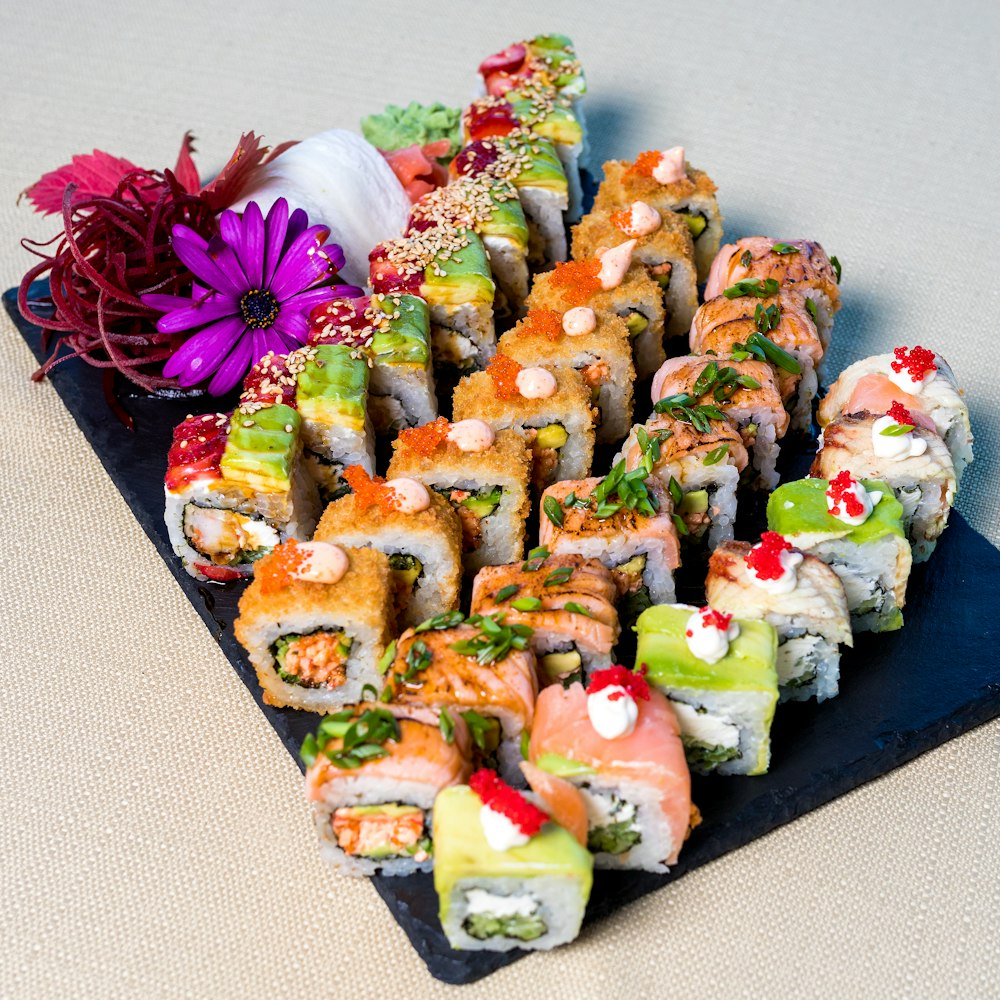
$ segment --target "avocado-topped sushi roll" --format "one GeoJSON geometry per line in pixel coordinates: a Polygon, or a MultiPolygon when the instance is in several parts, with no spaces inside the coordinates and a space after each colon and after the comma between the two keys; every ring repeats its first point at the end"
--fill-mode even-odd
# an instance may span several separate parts
{"type": "Polygon", "coordinates": [[[912,546],[914,562],[926,561],[934,550],[938,539],[945,529],[956,492],[956,480],[950,452],[928,417],[910,412],[895,400],[885,415],[866,413],[839,416],[823,429],[822,443],[810,471],[816,478],[830,478],[845,469],[855,478],[876,479],[889,485],[902,506],[903,527],[912,546]]]}
{"type": "Polygon", "coordinates": [[[348,706],[322,719],[316,732],[306,737],[300,755],[306,767],[305,787],[320,838],[322,855],[340,874],[358,876],[375,874],[402,875],[431,868],[434,849],[431,816],[437,795],[445,789],[467,781],[471,772],[469,731],[460,717],[444,720],[425,710],[367,702],[348,706]]]}
{"type": "Polygon", "coordinates": [[[715,196],[716,186],[707,174],[690,166],[686,161],[684,147],[674,147],[663,151],[655,150],[641,152],[634,162],[615,160],[604,163],[604,176],[595,203],[595,208],[609,211],[620,211],[640,200],[664,215],[672,212],[681,215],[688,227],[693,240],[695,261],[699,283],[706,279],[722,239],[722,219],[715,196]]]}
{"type": "Polygon", "coordinates": [[[818,558],[795,549],[790,542],[774,532],[765,532],[758,544],[730,541],[717,545],[710,558],[705,594],[710,607],[745,618],[761,618],[775,627],[778,640],[776,667],[782,700],[824,700],[838,694],[840,644],[854,645],[844,587],[836,572],[818,558]]]}
{"type": "Polygon", "coordinates": [[[315,539],[353,547],[372,547],[387,554],[392,572],[398,627],[407,627],[457,607],[462,575],[462,528],[459,518],[446,498],[413,479],[386,480],[369,476],[360,466],[351,466],[344,473],[353,493],[329,504],[316,528],[315,539]]]}
{"type": "Polygon", "coordinates": [[[820,243],[804,240],[778,241],[765,237],[747,237],[721,247],[712,264],[705,290],[705,301],[720,295],[734,296],[747,294],[764,296],[777,293],[780,287],[796,291],[814,303],[811,308],[824,349],[828,350],[834,317],[840,306],[839,284],[840,266],[836,258],[828,257],[820,243]]]}
{"type": "Polygon", "coordinates": [[[363,348],[371,361],[368,395],[368,410],[375,430],[381,433],[434,420],[437,415],[437,402],[432,371],[429,312],[426,302],[417,296],[404,294],[366,296],[354,299],[336,299],[315,308],[311,316],[310,345],[341,344],[354,348],[363,348]]]}
{"type": "Polygon", "coordinates": [[[473,774],[469,785],[445,789],[435,801],[433,827],[435,848],[434,885],[439,898],[439,919],[453,949],[503,951],[515,948],[546,950],[571,941],[578,935],[592,885],[593,860],[589,852],[571,834],[520,793],[506,785],[491,771],[483,770],[473,774]]]}
{"type": "Polygon", "coordinates": [[[534,629],[529,641],[538,662],[539,682],[543,685],[599,670],[611,665],[611,653],[620,631],[616,607],[618,591],[610,571],[597,560],[575,555],[550,555],[545,547],[531,550],[524,562],[484,567],[476,574],[471,607],[474,614],[503,614],[505,624],[524,624],[534,629]]]}
{"type": "Polygon", "coordinates": [[[651,475],[659,480],[672,497],[674,518],[682,543],[704,545],[713,548],[722,541],[733,538],[737,508],[737,490],[741,474],[748,465],[747,450],[735,425],[727,419],[710,419],[696,427],[686,419],[655,413],[647,423],[633,428],[619,455],[625,462],[626,471],[633,472],[647,462],[651,475]]]}
{"type": "Polygon", "coordinates": [[[903,530],[903,509],[886,483],[870,480],[857,480],[844,469],[829,480],[806,479],[783,484],[772,493],[767,504],[768,529],[783,536],[797,548],[820,558],[836,572],[844,585],[853,631],[891,631],[902,627],[906,588],[913,558],[903,530]]]}
{"type": "Polygon", "coordinates": [[[596,671],[586,684],[552,685],[539,695],[529,748],[530,762],[544,771],[572,783],[584,801],[587,823],[587,847],[595,854],[595,867],[663,871],[676,862],[692,821],[691,782],[676,716],[663,694],[649,686],[641,671],[637,674],[619,665],[596,671]]]}
{"type": "Polygon", "coordinates": [[[369,253],[370,279],[374,292],[390,294],[408,293],[419,296],[427,302],[430,312],[432,351],[435,366],[448,365],[462,369],[484,365],[495,349],[493,307],[495,287],[486,250],[479,236],[472,230],[442,223],[424,230],[380,244],[369,253]]]}
{"type": "Polygon", "coordinates": [[[957,483],[973,457],[973,438],[969,420],[968,408],[951,367],[941,355],[920,346],[913,347],[899,346],[890,354],[874,356],[854,363],[843,370],[819,405],[818,422],[822,428],[840,415],[867,411],[875,413],[887,412],[893,402],[898,402],[914,415],[922,414],[930,418],[951,452],[957,483]]]}
{"type": "Polygon", "coordinates": [[[531,728],[538,687],[535,660],[530,647],[531,627],[507,623],[502,615],[474,615],[463,624],[460,612],[452,612],[426,621],[404,632],[396,641],[394,656],[387,670],[382,699],[396,704],[421,705],[462,717],[470,727],[479,756],[497,766],[509,780],[519,780],[520,740],[523,733],[531,728]]]}
{"type": "Polygon", "coordinates": [[[525,436],[532,454],[532,482],[539,491],[558,479],[583,477],[590,474],[594,444],[594,417],[590,399],[590,391],[577,371],[571,368],[523,367],[507,355],[499,351],[491,360],[486,372],[475,373],[462,379],[456,388],[453,398],[453,416],[456,421],[479,417],[496,431],[511,428],[525,436]]]}
{"type": "Polygon", "coordinates": [[[549,83],[565,96],[576,99],[586,94],[586,82],[583,70],[571,41],[567,36],[559,34],[537,35],[531,39],[513,43],[503,50],[486,58],[478,67],[489,95],[503,95],[526,82],[541,81],[549,83]]]}
{"type": "Polygon", "coordinates": [[[752,775],[766,773],[770,759],[770,729],[778,697],[776,665],[777,636],[774,627],[766,622],[737,617],[712,608],[675,604],[649,608],[638,618],[636,664],[647,669],[647,680],[670,700],[678,721],[689,764],[694,771],[752,775]]]}
{"type": "Polygon", "coordinates": [[[165,521],[173,551],[182,559],[185,570],[197,579],[224,582],[252,575],[254,564],[283,540],[309,538],[319,515],[319,500],[315,484],[302,458],[301,417],[293,407],[281,403],[253,408],[255,412],[213,413],[188,417],[174,429],[165,478],[165,521]]]}
{"type": "Polygon", "coordinates": [[[259,563],[252,583],[240,598],[235,635],[248,654],[268,704],[324,712],[361,700],[365,687],[379,684],[377,663],[387,645],[392,618],[392,584],[387,555],[369,548],[349,549],[321,541],[298,543],[291,541],[279,546],[259,563]]]}
{"type": "Polygon", "coordinates": [[[467,419],[451,424],[441,417],[433,423],[401,432],[393,446],[394,452],[387,473],[390,478],[413,478],[448,498],[462,521],[465,570],[474,571],[484,565],[505,563],[521,558],[523,552],[525,523],[530,507],[528,486],[532,460],[526,442],[515,430],[493,431],[489,424],[477,419],[467,419]]]}

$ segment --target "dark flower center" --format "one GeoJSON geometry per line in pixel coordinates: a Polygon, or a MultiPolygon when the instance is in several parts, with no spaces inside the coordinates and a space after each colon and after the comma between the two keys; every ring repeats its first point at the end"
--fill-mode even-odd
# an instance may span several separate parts
{"type": "Polygon", "coordinates": [[[279,310],[279,301],[269,290],[251,289],[242,296],[239,303],[243,318],[249,328],[256,329],[262,329],[269,328],[276,320],[279,310]]]}

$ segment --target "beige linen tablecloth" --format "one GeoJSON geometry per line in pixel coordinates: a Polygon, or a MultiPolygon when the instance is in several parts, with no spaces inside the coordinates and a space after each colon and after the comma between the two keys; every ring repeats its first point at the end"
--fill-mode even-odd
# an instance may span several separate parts
{"type": "MultiPolygon", "coordinates": [[[[963,485],[958,509],[995,542],[1000,538],[997,229],[998,18],[991,4],[797,4],[780,8],[731,3],[275,4],[75,4],[60,0],[7,11],[0,68],[3,140],[0,144],[0,278],[13,286],[29,262],[17,239],[54,234],[57,225],[15,205],[16,193],[43,172],[94,146],[150,166],[171,165],[184,130],[196,131],[202,171],[218,170],[242,130],[253,128],[274,142],[346,125],[390,102],[467,99],[479,57],[542,29],[571,32],[587,68],[594,161],[679,142],[716,179],[729,233],[817,237],[844,262],[844,307],[837,324],[833,367],[906,341],[946,352],[968,392],[977,438],[977,461],[963,485]]],[[[5,318],[0,335],[3,572],[0,581],[0,720],[4,753],[0,782],[0,997],[400,997],[457,995],[431,979],[370,885],[335,879],[319,861],[298,771],[129,512],[49,384],[32,384],[30,354],[5,318]]],[[[1000,973],[1000,809],[996,808],[999,724],[990,724],[642,900],[554,954],[529,958],[464,991],[467,997],[997,996],[1000,973]]]]}

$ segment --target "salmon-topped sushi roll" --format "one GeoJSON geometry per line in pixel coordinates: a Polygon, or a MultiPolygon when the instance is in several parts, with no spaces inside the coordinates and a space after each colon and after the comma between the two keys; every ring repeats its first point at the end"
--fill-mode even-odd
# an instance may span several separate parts
{"type": "Polygon", "coordinates": [[[734,296],[748,294],[770,295],[782,288],[798,291],[813,303],[817,327],[824,349],[828,350],[834,317],[840,306],[840,264],[836,257],[829,257],[819,243],[806,240],[777,241],[767,237],[747,237],[721,247],[712,264],[705,290],[706,301],[720,295],[734,296]]]}

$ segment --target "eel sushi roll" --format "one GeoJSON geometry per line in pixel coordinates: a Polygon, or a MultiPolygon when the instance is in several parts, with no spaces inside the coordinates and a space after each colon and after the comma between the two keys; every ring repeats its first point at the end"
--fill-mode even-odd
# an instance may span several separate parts
{"type": "Polygon", "coordinates": [[[548,488],[542,496],[539,535],[539,543],[555,555],[575,554],[599,560],[610,570],[619,594],[622,620],[632,622],[639,610],[652,604],[671,602],[675,596],[674,573],[680,562],[678,537],[670,495],[658,480],[649,476],[644,467],[628,474],[622,459],[604,479],[594,477],[578,481],[562,481],[548,488]]]}
{"type": "Polygon", "coordinates": [[[311,535],[320,511],[317,488],[302,458],[301,417],[293,407],[281,404],[257,407],[252,414],[237,409],[233,414],[215,413],[188,417],[174,429],[165,478],[165,521],[173,550],[182,560],[185,570],[198,580],[224,582],[251,576],[255,563],[285,539],[305,539],[311,535]]]}
{"type": "Polygon", "coordinates": [[[753,546],[745,542],[727,541],[717,546],[710,557],[705,597],[712,608],[744,618],[762,619],[775,627],[778,642],[776,664],[781,700],[826,700],[837,695],[839,686],[840,643],[854,645],[846,596],[842,582],[834,571],[817,557],[799,551],[777,533],[765,532],[760,542],[753,546]]]}
{"type": "Polygon", "coordinates": [[[435,366],[445,365],[465,369],[484,365],[493,354],[496,344],[493,311],[495,287],[487,254],[481,238],[472,230],[441,224],[407,236],[379,244],[369,255],[371,285],[376,294],[408,293],[422,297],[429,306],[433,358],[435,366]]]}
{"type": "Polygon", "coordinates": [[[890,487],[903,508],[903,526],[911,545],[914,562],[923,562],[929,558],[946,526],[957,488],[955,473],[950,452],[929,418],[921,414],[913,414],[895,400],[885,415],[863,413],[840,416],[824,427],[821,445],[809,474],[819,479],[832,478],[843,469],[855,478],[879,480],[890,487]]]}
{"type": "Polygon", "coordinates": [[[754,485],[772,490],[778,483],[776,464],[779,452],[779,441],[787,431],[790,419],[782,401],[772,369],[768,363],[752,358],[736,360],[731,357],[685,356],[667,360],[653,378],[651,393],[655,411],[692,422],[696,429],[707,430],[711,419],[727,418],[737,427],[750,458],[750,463],[756,475],[754,485]]]}
{"type": "MultiPolygon", "coordinates": [[[[666,338],[686,337],[698,305],[696,268],[694,262],[694,247],[689,229],[683,218],[673,213],[661,214],[648,203],[636,201],[617,211],[594,209],[574,228],[572,236],[572,255],[577,259],[596,256],[604,249],[615,247],[628,240],[636,240],[631,259],[640,263],[660,289],[662,295],[666,338]]],[[[637,366],[640,376],[651,374],[663,359],[655,360],[642,350],[645,342],[636,338],[637,366]]]]}
{"type": "Polygon", "coordinates": [[[662,216],[672,212],[682,216],[689,229],[693,242],[698,282],[705,281],[722,239],[722,219],[715,196],[716,186],[707,174],[690,166],[686,161],[684,147],[676,147],[663,151],[647,151],[639,154],[634,162],[612,160],[604,164],[604,176],[595,201],[595,208],[611,212],[624,210],[639,200],[655,209],[662,216]]]}
{"type": "Polygon", "coordinates": [[[463,531],[463,559],[465,570],[473,572],[484,565],[512,562],[523,557],[525,524],[530,508],[528,485],[531,467],[531,454],[524,439],[514,430],[495,431],[486,423],[475,418],[450,424],[442,417],[430,424],[403,431],[393,443],[393,456],[388,468],[388,478],[412,478],[446,497],[459,515],[463,531]]]}
{"type": "Polygon", "coordinates": [[[893,631],[902,627],[907,582],[913,557],[903,529],[903,509],[886,483],[870,480],[857,480],[844,470],[829,481],[811,478],[782,484],[769,497],[767,508],[768,529],[783,536],[801,551],[818,557],[835,571],[844,585],[853,633],[893,631]]]}
{"type": "Polygon", "coordinates": [[[437,417],[437,405],[431,360],[429,311],[426,302],[417,296],[405,294],[367,296],[355,299],[336,299],[317,307],[312,313],[309,343],[314,346],[330,343],[340,343],[350,347],[364,348],[371,360],[368,395],[368,411],[376,432],[382,433],[431,421],[437,417]]]}
{"type": "Polygon", "coordinates": [[[813,303],[809,308],[825,351],[829,348],[834,317],[840,306],[839,284],[841,267],[835,258],[829,258],[820,243],[804,240],[781,242],[765,237],[747,237],[721,247],[712,263],[704,294],[706,302],[720,295],[772,295],[782,288],[794,290],[813,303]]]}
{"type": "Polygon", "coordinates": [[[315,539],[358,548],[371,547],[387,554],[394,585],[396,619],[399,627],[408,627],[458,606],[462,574],[462,529],[460,520],[447,499],[414,480],[384,480],[370,477],[360,466],[351,466],[344,474],[353,492],[328,505],[316,529],[315,539]]]}
{"type": "Polygon", "coordinates": [[[443,725],[435,713],[403,707],[361,703],[326,716],[304,742],[300,755],[306,767],[305,786],[320,840],[321,856],[341,875],[404,875],[432,868],[432,814],[436,797],[445,789],[467,781],[471,773],[469,732],[460,718],[443,725]]]}
{"type": "Polygon", "coordinates": [[[582,800],[586,818],[586,840],[597,868],[630,869],[664,872],[676,862],[692,823],[691,780],[676,716],[665,696],[649,685],[643,676],[618,665],[595,672],[587,684],[553,685],[539,695],[529,748],[530,763],[552,777],[568,782],[582,800]]]}
{"type": "Polygon", "coordinates": [[[611,653],[621,631],[615,606],[618,596],[617,588],[609,570],[597,560],[575,555],[551,556],[544,547],[531,551],[523,563],[483,567],[474,580],[471,608],[474,614],[502,615],[505,625],[522,624],[533,628],[530,644],[537,658],[539,683],[543,685],[591,674],[611,665],[611,653]]]}
{"type": "Polygon", "coordinates": [[[790,429],[808,433],[812,418],[812,403],[818,392],[818,382],[824,351],[814,320],[805,305],[809,300],[794,292],[783,290],[779,294],[761,299],[751,296],[717,297],[708,301],[697,310],[690,328],[690,349],[693,354],[744,355],[766,361],[771,365],[781,397],[790,417],[790,429]]]}
{"type": "Polygon", "coordinates": [[[710,607],[699,608],[678,604],[649,608],[639,617],[636,663],[647,669],[647,680],[668,698],[675,711],[690,768],[700,773],[756,775],[766,773],[770,759],[770,729],[778,699],[776,663],[777,637],[775,628],[768,622],[735,617],[710,607]]]}
{"type": "Polygon", "coordinates": [[[535,660],[529,644],[531,629],[522,625],[508,625],[501,616],[472,616],[463,624],[461,612],[452,612],[426,621],[404,632],[394,643],[394,656],[388,667],[381,700],[394,704],[421,705],[464,720],[471,730],[478,758],[498,767],[507,780],[519,781],[520,739],[531,728],[538,689],[535,660]]]}
{"type": "Polygon", "coordinates": [[[290,542],[279,546],[259,563],[254,580],[241,597],[234,631],[256,671],[266,704],[324,713],[361,700],[365,687],[376,687],[380,681],[377,664],[389,641],[392,618],[392,583],[387,555],[372,549],[345,549],[327,542],[290,542]]]}
{"type": "Polygon", "coordinates": [[[439,898],[439,920],[453,950],[508,951],[512,949],[547,950],[577,938],[592,885],[593,858],[569,831],[551,820],[548,814],[487,770],[474,773],[469,784],[445,789],[435,801],[433,824],[435,850],[434,886],[439,898]]]}
{"type": "Polygon", "coordinates": [[[893,353],[866,358],[845,368],[830,388],[818,407],[818,422],[822,428],[841,415],[867,411],[877,413],[885,412],[897,401],[914,415],[922,414],[930,419],[951,452],[957,483],[973,457],[973,440],[968,409],[951,367],[942,356],[924,347],[895,347],[893,353]]]}
{"type": "Polygon", "coordinates": [[[632,418],[635,371],[627,328],[623,320],[613,314],[599,316],[587,308],[583,328],[574,324],[576,317],[570,317],[568,334],[566,315],[550,310],[533,308],[514,329],[503,334],[498,345],[499,352],[525,368],[570,369],[578,371],[588,391],[590,402],[596,411],[596,442],[613,444],[626,435],[632,418]]]}
{"type": "Polygon", "coordinates": [[[634,427],[618,457],[626,460],[626,471],[632,472],[647,463],[651,476],[659,480],[671,495],[675,523],[683,544],[707,545],[711,549],[723,541],[733,538],[737,507],[737,487],[749,461],[747,451],[739,432],[730,420],[709,419],[707,430],[698,430],[690,422],[664,414],[654,414],[646,424],[634,427]]]}
{"type": "Polygon", "coordinates": [[[526,439],[532,455],[532,483],[538,491],[560,479],[581,478],[590,474],[594,445],[594,416],[590,400],[590,391],[579,372],[571,368],[523,367],[499,351],[490,362],[488,370],[464,377],[456,387],[453,398],[453,417],[457,421],[474,418],[482,419],[496,431],[513,428],[526,439]]]}

